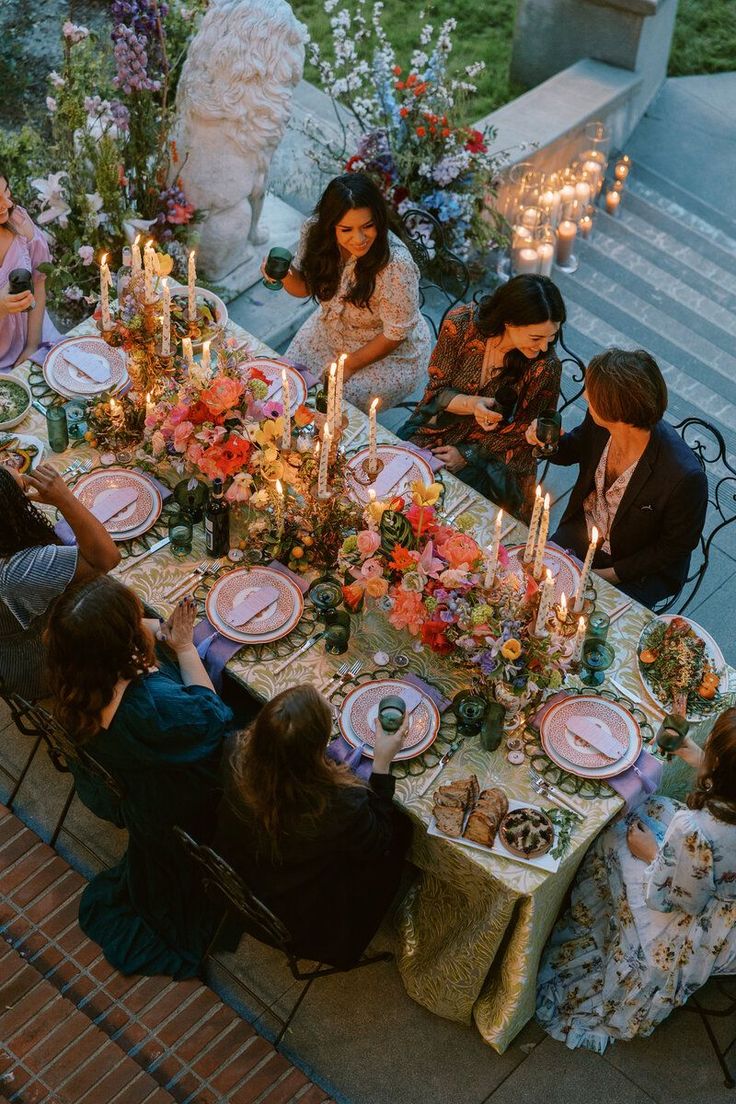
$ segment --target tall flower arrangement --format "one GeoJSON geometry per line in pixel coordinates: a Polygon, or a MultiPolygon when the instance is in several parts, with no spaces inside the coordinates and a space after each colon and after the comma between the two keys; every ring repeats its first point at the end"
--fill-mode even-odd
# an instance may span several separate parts
{"type": "Polygon", "coordinates": [[[139,233],[160,243],[160,248],[170,254],[179,275],[186,275],[186,245],[196,213],[177,183],[168,184],[177,154],[168,139],[172,95],[182,54],[206,0],[189,1],[186,10],[178,0],[169,5],[158,0],[112,0],[111,9],[112,28],[110,43],[99,40],[84,27],[66,20],[62,28],[63,60],[61,71],[50,73],[47,106],[51,136],[47,156],[48,174],[31,180],[37,198],[31,212],[52,239],[53,262],[47,266],[47,287],[52,307],[69,323],[89,313],[99,281],[95,260],[102,251],[110,253],[113,266],[121,264],[124,247],[139,233]]]}
{"type": "Polygon", "coordinates": [[[330,18],[332,42],[328,57],[315,42],[310,43],[311,56],[325,90],[349,110],[361,135],[344,169],[370,173],[399,216],[412,207],[427,211],[440,221],[452,247],[463,256],[503,236],[504,224],[490,205],[503,158],[488,151],[494,130],[481,131],[456,123],[461,104],[477,90],[473,80],[485,68],[482,60],[466,66],[453,76],[450,65],[456,19],[446,19],[437,30],[427,22],[420,27],[418,44],[408,60],[398,59],[382,25],[383,3],[379,0],[354,0],[354,6],[335,11],[337,0],[324,0],[324,9],[330,18]]]}

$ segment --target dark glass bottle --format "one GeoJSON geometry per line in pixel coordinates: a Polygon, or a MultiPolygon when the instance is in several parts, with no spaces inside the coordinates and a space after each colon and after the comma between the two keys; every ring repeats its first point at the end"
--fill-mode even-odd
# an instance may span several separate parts
{"type": "Polygon", "coordinates": [[[215,478],[207,505],[204,514],[204,520],[206,551],[209,556],[214,557],[226,556],[229,551],[229,506],[224,497],[223,481],[219,478],[215,478]]]}

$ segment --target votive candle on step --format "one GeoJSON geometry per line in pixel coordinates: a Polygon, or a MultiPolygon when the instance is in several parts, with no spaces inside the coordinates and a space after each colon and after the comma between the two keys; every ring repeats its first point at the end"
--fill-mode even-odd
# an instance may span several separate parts
{"type": "Polygon", "coordinates": [[[571,220],[565,219],[558,225],[557,236],[556,263],[560,266],[568,263],[572,254],[577,232],[577,225],[571,220]]]}
{"type": "Polygon", "coordinates": [[[619,209],[621,197],[619,192],[610,189],[606,194],[605,199],[605,205],[607,213],[615,217],[619,209]]]}

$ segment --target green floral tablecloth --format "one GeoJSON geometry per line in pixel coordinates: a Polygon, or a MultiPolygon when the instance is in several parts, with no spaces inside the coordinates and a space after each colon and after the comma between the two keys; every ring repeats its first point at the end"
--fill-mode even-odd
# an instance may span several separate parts
{"type": "MultiPolygon", "coordinates": [[[[397,799],[414,820],[415,830],[411,858],[421,873],[399,910],[397,965],[409,996],[432,1012],[460,1023],[475,1022],[484,1039],[501,1053],[534,1012],[536,971],[540,954],[571,881],[591,841],[621,807],[621,801],[611,790],[594,799],[575,798],[585,818],[572,836],[570,849],[554,875],[432,836],[426,831],[431,815],[431,793],[419,796],[423,777],[452,737],[443,733],[436,747],[398,769],[397,799]]],[[[414,649],[412,638],[393,629],[382,614],[372,608],[354,622],[349,652],[343,657],[330,657],[319,643],[277,675],[275,664],[244,649],[228,663],[228,672],[264,700],[301,681],[324,688],[342,660],[363,662],[362,678],[375,670],[374,654],[379,651],[408,658],[408,669],[440,686],[448,698],[465,686],[461,673],[446,659],[414,649]]],[[[514,767],[506,759],[504,746],[494,753],[483,752],[475,738],[466,741],[441,774],[442,783],[475,772],[482,787],[499,784],[510,797],[540,803],[528,780],[528,762],[514,767]]],[[[608,688],[641,704],[655,731],[658,713],[648,704],[635,664],[635,649],[640,632],[652,614],[634,603],[612,627],[610,637],[617,653],[608,688]]],[[[190,560],[181,561],[164,549],[128,569],[122,577],[151,606],[166,617],[172,607],[161,596],[205,558],[201,533],[197,533],[190,560]]],[[[469,509],[476,538],[488,544],[495,507],[474,493],[469,509]]],[[[346,437],[349,448],[367,443],[367,418],[352,407],[346,437]]],[[[597,580],[599,603],[610,612],[620,606],[624,597],[613,587],[597,580]]],[[[445,472],[449,510],[469,492],[466,486],[445,472]]],[[[44,417],[34,409],[18,430],[46,438],[44,417]]],[[[237,326],[228,327],[234,336],[247,343],[254,355],[267,355],[272,351],[237,326]]],[[[76,457],[98,459],[87,444],[56,457],[55,463],[64,467],[76,457]]],[[[510,545],[527,539],[522,524],[506,540],[510,545]]],[[[676,770],[668,765],[665,769],[665,791],[676,770]]],[[[389,432],[379,429],[379,440],[395,440],[389,432]]],[[[27,379],[29,366],[22,366],[16,373],[27,379]]],[[[86,323],[77,332],[93,332],[86,323]]]]}

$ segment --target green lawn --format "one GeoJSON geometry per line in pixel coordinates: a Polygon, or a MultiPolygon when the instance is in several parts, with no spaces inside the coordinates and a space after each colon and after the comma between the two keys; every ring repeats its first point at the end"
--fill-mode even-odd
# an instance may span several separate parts
{"type": "Polygon", "coordinates": [[[736,70],[736,3],[732,0],[679,0],[679,4],[669,68],[669,76],[681,76],[725,72],[736,70]]]}

